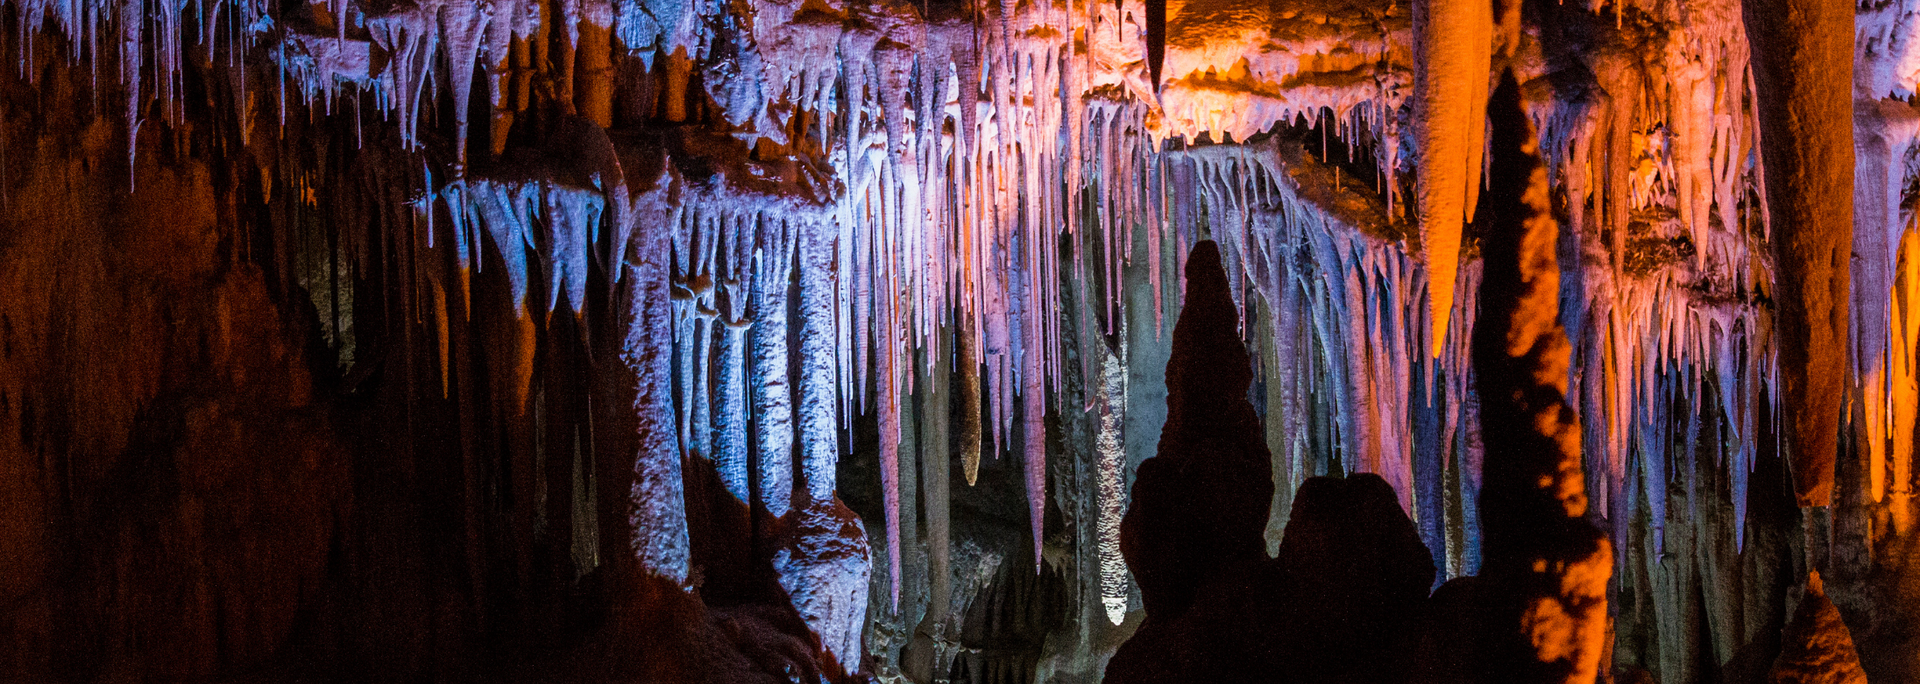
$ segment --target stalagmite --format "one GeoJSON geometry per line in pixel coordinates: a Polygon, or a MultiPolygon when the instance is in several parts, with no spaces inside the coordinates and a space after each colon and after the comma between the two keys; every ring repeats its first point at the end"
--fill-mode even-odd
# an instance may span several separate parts
{"type": "Polygon", "coordinates": [[[1836,0],[1749,0],[1740,6],[1751,41],[1756,97],[1768,105],[1756,107],[1778,287],[1778,340],[1785,442],[1789,449],[1797,500],[1803,506],[1830,506],[1846,368],[1847,310],[1853,223],[1854,153],[1852,100],[1854,5],[1836,0]]]}
{"type": "Polygon", "coordinates": [[[1121,551],[1140,587],[1149,619],[1172,620],[1188,609],[1210,576],[1242,561],[1264,559],[1264,528],[1272,492],[1271,465],[1253,408],[1245,399],[1251,379],[1250,361],[1237,333],[1238,312],[1234,310],[1218,249],[1214,242],[1202,241],[1187,260],[1185,304],[1173,335],[1173,354],[1167,368],[1168,420],[1160,439],[1158,455],[1141,464],[1121,527],[1121,551]],[[1213,503],[1197,508],[1187,503],[1203,496],[1213,503]]]}
{"type": "Polygon", "coordinates": [[[1107,619],[1117,626],[1123,622],[1128,604],[1128,577],[1120,546],[1121,521],[1124,509],[1124,477],[1125,453],[1122,443],[1122,414],[1125,409],[1125,372],[1117,356],[1103,347],[1099,390],[1096,407],[1098,420],[1095,447],[1098,457],[1098,548],[1101,600],[1107,619]]]}
{"type": "Polygon", "coordinates": [[[1585,519],[1588,503],[1581,464],[1579,419],[1566,399],[1570,347],[1559,320],[1558,228],[1551,211],[1545,170],[1539,163],[1537,143],[1519,105],[1519,89],[1509,72],[1488,106],[1493,131],[1490,187],[1482,215],[1492,217],[1483,246],[1484,272],[1473,344],[1485,444],[1481,513],[1486,532],[1484,580],[1496,587],[1489,594],[1489,667],[1503,681],[1589,682],[1597,676],[1607,634],[1607,585],[1613,561],[1609,541],[1585,519]]]}
{"type": "Polygon", "coordinates": [[[1804,588],[1805,592],[1785,631],[1783,649],[1766,676],[1767,684],[1866,684],[1867,678],[1861,666],[1850,632],[1839,611],[1827,597],[1819,573],[1815,571],[1810,573],[1804,588]]]}

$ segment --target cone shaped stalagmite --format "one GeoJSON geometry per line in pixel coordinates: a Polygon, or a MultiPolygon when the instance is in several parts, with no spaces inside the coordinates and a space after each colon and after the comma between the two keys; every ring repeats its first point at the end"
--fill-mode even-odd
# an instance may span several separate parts
{"type": "Polygon", "coordinates": [[[1867,678],[1862,668],[1849,630],[1836,607],[1824,594],[1823,583],[1817,571],[1809,574],[1805,595],[1784,631],[1782,650],[1766,678],[1767,684],[1866,684],[1867,678]]]}
{"type": "Polygon", "coordinates": [[[1209,574],[1233,562],[1264,558],[1264,529],[1272,494],[1271,467],[1259,420],[1246,396],[1252,380],[1250,358],[1238,334],[1238,317],[1215,243],[1198,242],[1187,262],[1187,288],[1184,307],[1175,329],[1167,372],[1167,414],[1156,456],[1141,463],[1121,530],[1121,550],[1138,583],[1150,618],[1172,618],[1188,607],[1198,584],[1209,574]]]}
{"type": "Polygon", "coordinates": [[[1409,617],[1420,613],[1433,578],[1433,560],[1388,482],[1375,474],[1311,478],[1299,489],[1277,558],[1266,558],[1264,532],[1273,495],[1272,467],[1259,417],[1247,396],[1253,379],[1251,359],[1239,332],[1239,317],[1215,242],[1198,242],[1187,263],[1187,289],[1166,369],[1167,416],[1155,456],[1141,463],[1120,533],[1120,549],[1138,584],[1147,615],[1106,666],[1108,684],[1287,681],[1377,683],[1405,681],[1409,617]]]}
{"type": "Polygon", "coordinates": [[[1519,88],[1509,73],[1487,107],[1493,130],[1490,188],[1479,216],[1487,231],[1483,244],[1484,271],[1473,341],[1485,449],[1481,503],[1486,559],[1481,578],[1495,589],[1485,594],[1489,633],[1486,669],[1504,682],[1594,682],[1608,631],[1606,594],[1613,556],[1607,539],[1587,521],[1579,419],[1566,399],[1570,347],[1559,319],[1560,274],[1556,253],[1559,229],[1551,213],[1546,173],[1538,159],[1538,146],[1519,100],[1519,88]]]}

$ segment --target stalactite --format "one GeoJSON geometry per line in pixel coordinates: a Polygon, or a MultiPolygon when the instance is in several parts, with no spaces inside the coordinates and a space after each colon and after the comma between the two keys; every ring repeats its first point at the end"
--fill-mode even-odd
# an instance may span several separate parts
{"type": "Polygon", "coordinates": [[[882,320],[880,330],[882,335],[888,336],[878,354],[877,400],[878,424],[880,434],[878,459],[881,465],[881,484],[886,528],[891,610],[898,613],[903,569],[901,562],[901,488],[902,408],[899,401],[901,390],[898,380],[900,370],[895,367],[898,341],[892,339],[889,331],[899,329],[882,320]]]}
{"type": "Polygon", "coordinates": [[[977,354],[977,342],[970,327],[962,327],[959,334],[957,361],[960,365],[960,419],[959,446],[964,474],[968,485],[973,486],[977,480],[983,443],[981,392],[979,373],[980,364],[977,354]]]}
{"type": "Polygon", "coordinates": [[[1741,6],[1752,45],[1757,99],[1772,105],[1757,108],[1778,284],[1779,368],[1783,383],[1782,404],[1788,411],[1783,430],[1793,466],[1795,491],[1802,506],[1830,505],[1845,373],[1849,255],[1852,240],[1854,167],[1852,99],[1853,5],[1826,0],[1750,0],[1741,6]]]}
{"type": "MultiPolygon", "coordinates": [[[[671,395],[672,363],[668,254],[669,232],[656,225],[635,231],[634,260],[629,263],[627,305],[631,310],[622,356],[638,380],[635,408],[640,435],[630,498],[631,550],[638,559],[640,569],[684,586],[689,572],[688,539],[680,451],[676,438],[671,395]]],[[[643,196],[631,221],[651,209],[659,215],[666,214],[663,196],[643,196]]]]}
{"type": "MultiPolygon", "coordinates": [[[[1030,530],[1035,562],[1035,573],[1039,572],[1043,557],[1043,536],[1046,506],[1047,480],[1047,433],[1045,419],[1046,392],[1041,364],[1042,352],[1037,343],[1024,349],[1023,386],[1020,393],[1023,408],[1022,431],[1024,442],[1023,463],[1029,513],[1030,530]]],[[[1028,327],[1033,327],[1038,314],[1026,317],[1028,327]]],[[[1029,343],[1038,342],[1031,337],[1039,337],[1035,334],[1029,338],[1029,343]]]]}
{"type": "MultiPolygon", "coordinates": [[[[496,20],[492,12],[474,6],[455,3],[447,6],[440,16],[441,31],[445,36],[450,69],[448,84],[452,92],[456,127],[455,151],[459,165],[463,171],[467,161],[468,121],[472,79],[480,51],[496,20]]],[[[500,22],[504,25],[507,20],[501,17],[500,22]]],[[[504,149],[495,149],[496,155],[504,149]]]]}
{"type": "Polygon", "coordinates": [[[1472,219],[1479,183],[1486,116],[1484,109],[1492,49],[1493,30],[1491,4],[1483,0],[1423,0],[1413,4],[1415,47],[1415,134],[1419,173],[1417,192],[1421,242],[1430,277],[1431,356],[1439,357],[1449,327],[1460,250],[1462,222],[1472,219]]]}
{"type": "Polygon", "coordinates": [[[441,35],[436,14],[428,8],[414,7],[368,17],[366,23],[375,43],[391,55],[392,63],[383,73],[384,87],[395,113],[403,144],[411,148],[419,145],[420,120],[424,113],[421,101],[432,96],[427,83],[432,74],[441,35]]]}
{"type": "Polygon", "coordinates": [[[732,494],[742,502],[751,502],[750,481],[751,460],[747,438],[749,387],[745,372],[748,343],[753,321],[746,316],[748,296],[743,283],[735,279],[723,290],[726,294],[719,345],[719,372],[713,389],[718,398],[714,430],[714,458],[723,483],[732,494]]]}
{"type": "Polygon", "coordinates": [[[798,353],[800,358],[796,413],[800,453],[800,479],[805,488],[803,500],[807,508],[831,504],[835,497],[836,465],[840,455],[838,428],[839,347],[835,339],[833,240],[827,224],[815,223],[799,227],[796,237],[798,258],[797,273],[799,300],[796,308],[801,321],[798,353]]]}
{"type": "Polygon", "coordinates": [[[785,516],[793,501],[795,425],[793,386],[789,376],[789,295],[793,286],[792,272],[796,234],[785,220],[775,219],[765,223],[755,253],[753,309],[753,416],[756,447],[753,457],[757,478],[754,502],[775,517],[785,516]]]}
{"type": "Polygon", "coordinates": [[[1855,422],[1864,423],[1869,498],[1877,503],[1890,493],[1899,498],[1890,508],[1897,528],[1903,531],[1910,522],[1912,439],[1914,404],[1910,358],[1913,337],[1904,330],[1911,306],[1903,295],[1901,271],[1909,228],[1900,207],[1907,182],[1906,158],[1920,134],[1920,114],[1906,103],[1893,100],[1861,100],[1855,104],[1855,152],[1858,163],[1854,195],[1853,272],[1850,339],[1854,378],[1861,396],[1855,422]]]}
{"type": "Polygon", "coordinates": [[[1915,354],[1920,347],[1920,235],[1910,229],[1903,231],[1899,244],[1895,284],[1893,293],[1895,317],[1891,326],[1891,369],[1892,433],[1895,437],[1893,449],[1892,483],[1890,489],[1893,528],[1898,535],[1912,530],[1915,513],[1912,506],[1915,450],[1912,442],[1903,437],[1914,433],[1920,401],[1920,357],[1915,354]]]}
{"type": "Polygon", "coordinates": [[[840,356],[837,329],[833,224],[817,220],[796,227],[796,275],[799,297],[795,311],[800,318],[796,421],[800,460],[799,477],[804,488],[794,504],[800,517],[792,539],[774,553],[774,567],[797,610],[834,656],[846,661],[860,657],[871,569],[866,540],[857,521],[836,497],[837,463],[840,457],[839,426],[840,356]]]}
{"type": "Polygon", "coordinates": [[[485,45],[490,62],[486,75],[491,106],[490,123],[490,152],[497,156],[504,153],[517,113],[525,107],[517,105],[515,69],[524,67],[528,50],[526,24],[535,9],[522,9],[523,0],[503,0],[496,4],[493,20],[488,23],[485,45]]]}

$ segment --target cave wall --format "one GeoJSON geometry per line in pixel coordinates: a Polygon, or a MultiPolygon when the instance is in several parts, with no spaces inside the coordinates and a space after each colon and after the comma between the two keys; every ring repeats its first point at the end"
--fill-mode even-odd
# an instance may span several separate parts
{"type": "Polygon", "coordinates": [[[6,487],[4,631],[9,635],[0,668],[19,680],[95,680],[182,677],[254,667],[276,654],[325,592],[331,555],[354,500],[348,447],[310,363],[313,315],[278,298],[269,275],[250,257],[250,180],[222,162],[219,135],[189,128],[151,137],[134,150],[91,106],[92,76],[49,49],[21,47],[31,72],[10,70],[4,82],[0,210],[0,270],[8,284],[0,319],[6,487]]]}

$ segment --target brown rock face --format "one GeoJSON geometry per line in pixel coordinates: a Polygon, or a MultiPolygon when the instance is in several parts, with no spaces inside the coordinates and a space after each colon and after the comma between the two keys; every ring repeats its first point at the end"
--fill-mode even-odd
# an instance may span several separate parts
{"type": "MultiPolygon", "coordinates": [[[[0,161],[9,204],[0,220],[0,407],[0,539],[0,681],[194,680],[259,665],[275,655],[319,593],[349,474],[331,420],[318,402],[297,329],[287,323],[258,267],[230,259],[222,237],[232,230],[232,194],[209,165],[193,159],[165,165],[148,153],[131,169],[101,162],[122,155],[106,123],[74,131],[59,122],[85,120],[56,109],[47,123],[0,115],[0,146],[34,151],[0,161]],[[21,143],[33,134],[78,136],[80,150],[58,150],[21,143]]],[[[0,82],[0,92],[17,94],[19,86],[0,82]]]]}
{"type": "Polygon", "coordinates": [[[1825,596],[1819,573],[1810,573],[1806,594],[1784,632],[1783,649],[1766,679],[1769,684],[1865,684],[1867,680],[1854,647],[1850,632],[1832,602],[1825,596]]]}
{"type": "Polygon", "coordinates": [[[1850,266],[1853,224],[1854,154],[1852,95],[1855,9],[1846,0],[1750,0],[1741,4],[1750,42],[1757,101],[1770,104],[1754,108],[1761,125],[1761,147],[1777,277],[1777,318],[1780,376],[1784,386],[1784,435],[1789,446],[1796,493],[1801,506],[1825,506],[1831,503],[1841,400],[1844,395],[1850,266]]]}

